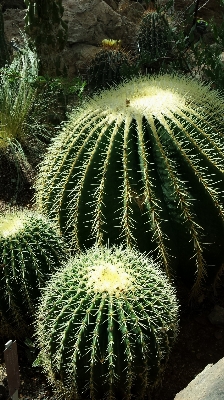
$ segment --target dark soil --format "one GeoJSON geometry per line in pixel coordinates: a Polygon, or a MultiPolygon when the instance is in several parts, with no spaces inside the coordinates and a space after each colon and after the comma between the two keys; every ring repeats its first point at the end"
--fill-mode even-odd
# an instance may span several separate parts
{"type": "MultiPolygon", "coordinates": [[[[197,303],[189,305],[189,289],[177,283],[178,297],[181,305],[180,312],[180,330],[178,338],[174,346],[166,369],[161,387],[158,387],[149,397],[150,400],[173,400],[176,394],[185,387],[198,374],[209,364],[214,364],[224,356],[224,326],[214,325],[209,321],[208,315],[216,305],[224,307],[224,284],[222,282],[215,292],[212,286],[208,287],[197,303]]],[[[39,368],[32,367],[35,356],[22,341],[17,341],[20,372],[20,380],[19,399],[28,400],[57,400],[57,395],[54,395],[44,375],[39,368]]],[[[17,182],[17,171],[13,163],[8,160],[3,154],[0,158],[0,213],[9,208],[16,207],[22,207],[33,208],[33,200],[34,191],[31,184],[26,178],[22,179],[18,188],[16,188],[17,182]]],[[[14,338],[5,337],[7,338],[0,338],[0,400],[8,400],[8,390],[3,353],[6,341],[14,338]]],[[[198,16],[208,21],[213,16],[218,23],[221,19],[223,11],[219,5],[219,0],[209,0],[206,4],[199,12],[198,16]]],[[[184,0],[175,0],[175,8],[180,11],[184,10],[192,1],[184,0]]],[[[7,8],[6,1],[1,1],[7,8]]]]}

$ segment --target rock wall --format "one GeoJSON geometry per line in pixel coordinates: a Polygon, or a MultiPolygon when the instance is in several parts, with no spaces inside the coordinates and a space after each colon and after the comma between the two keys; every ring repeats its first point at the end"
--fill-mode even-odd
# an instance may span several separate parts
{"type": "MultiPolygon", "coordinates": [[[[68,39],[66,48],[64,51],[64,57],[68,66],[69,75],[72,76],[78,72],[83,72],[90,59],[99,51],[102,40],[106,38],[121,40],[124,47],[130,49],[134,41],[134,37],[137,25],[145,10],[141,3],[125,1],[125,5],[115,0],[109,0],[105,1],[101,0],[63,0],[64,12],[63,18],[68,24],[68,39]]],[[[19,29],[23,30],[26,10],[16,9],[7,9],[4,13],[5,31],[8,42],[14,37],[21,41],[20,36],[19,29]]]]}

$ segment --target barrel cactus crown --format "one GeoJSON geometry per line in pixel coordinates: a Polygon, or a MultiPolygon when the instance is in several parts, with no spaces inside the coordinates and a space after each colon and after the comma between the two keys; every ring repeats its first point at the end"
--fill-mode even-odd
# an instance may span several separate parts
{"type": "Polygon", "coordinates": [[[18,335],[28,334],[29,329],[28,325],[31,320],[36,307],[36,301],[40,294],[40,286],[44,285],[47,278],[65,258],[67,254],[66,247],[56,230],[52,226],[45,218],[36,213],[28,211],[21,211],[16,213],[7,213],[0,217],[0,283],[0,333],[6,335],[10,332],[11,334],[18,335]]]}
{"type": "Polygon", "coordinates": [[[105,400],[143,398],[149,388],[159,382],[178,331],[178,305],[175,292],[166,277],[157,264],[136,251],[114,247],[110,249],[103,247],[95,247],[71,259],[61,270],[57,271],[42,292],[35,322],[35,336],[40,352],[34,365],[42,365],[48,375],[49,379],[60,391],[66,395],[66,399],[78,399],[81,394],[86,398],[105,400]]]}
{"type": "Polygon", "coordinates": [[[182,278],[192,282],[196,274],[195,288],[199,288],[207,271],[215,274],[223,263],[224,253],[223,247],[224,229],[223,219],[224,167],[224,101],[216,92],[201,84],[185,77],[167,75],[135,78],[90,100],[79,110],[74,112],[62,132],[54,141],[41,167],[37,184],[37,202],[41,209],[60,226],[61,231],[72,240],[73,249],[89,247],[96,241],[100,244],[108,241],[112,244],[124,243],[128,246],[135,246],[141,251],[156,251],[161,260],[168,275],[177,272],[181,274],[182,278]]]}

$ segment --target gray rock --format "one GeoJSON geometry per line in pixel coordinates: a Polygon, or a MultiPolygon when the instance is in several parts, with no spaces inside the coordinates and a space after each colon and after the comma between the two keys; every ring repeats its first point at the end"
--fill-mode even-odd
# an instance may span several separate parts
{"type": "Polygon", "coordinates": [[[210,322],[215,325],[224,325],[224,308],[218,305],[215,305],[213,309],[209,315],[208,316],[210,322]]]}
{"type": "Polygon", "coordinates": [[[133,31],[135,30],[135,24],[130,21],[126,17],[122,16],[114,10],[103,0],[80,0],[74,3],[74,0],[70,0],[63,3],[64,9],[63,19],[68,23],[68,44],[83,43],[87,43],[95,46],[100,45],[103,39],[114,39],[116,40],[121,39],[123,44],[129,43],[133,35],[133,31]]]}
{"type": "Polygon", "coordinates": [[[215,365],[211,364],[207,365],[205,369],[198,375],[196,377],[193,381],[191,381],[187,387],[181,391],[176,395],[174,400],[224,400],[224,378],[223,380],[224,373],[224,358],[220,359],[215,365]]]}
{"type": "Polygon", "coordinates": [[[64,59],[68,68],[69,76],[73,76],[80,72],[85,73],[87,66],[92,58],[102,49],[98,46],[95,46],[87,44],[81,44],[77,43],[79,44],[74,44],[68,48],[67,47],[64,51],[64,59]]]}
{"type": "Polygon", "coordinates": [[[145,11],[145,10],[142,4],[135,2],[133,2],[122,10],[120,11],[121,15],[127,17],[127,19],[135,23],[138,23],[141,19],[142,18],[145,11]]]}

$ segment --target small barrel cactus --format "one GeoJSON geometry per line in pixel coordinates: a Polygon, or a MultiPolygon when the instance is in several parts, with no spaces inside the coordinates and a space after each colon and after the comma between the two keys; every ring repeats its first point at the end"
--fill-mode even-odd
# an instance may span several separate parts
{"type": "Polygon", "coordinates": [[[116,84],[120,83],[128,73],[129,69],[131,69],[131,66],[128,54],[121,50],[118,41],[112,41],[117,43],[112,46],[104,44],[104,48],[95,55],[87,69],[87,81],[90,86],[93,90],[104,88],[109,85],[116,84]]]}
{"type": "Polygon", "coordinates": [[[135,78],[115,88],[102,92],[71,114],[70,121],[65,125],[61,134],[56,137],[42,165],[36,185],[37,193],[37,202],[41,210],[52,218],[60,227],[61,231],[71,242],[73,249],[91,247],[95,242],[116,244],[123,243],[129,246],[136,246],[142,252],[156,251],[160,257],[168,275],[176,272],[191,284],[196,276],[195,288],[199,289],[208,270],[212,279],[224,262],[223,240],[224,236],[224,198],[224,126],[223,122],[224,108],[224,100],[219,94],[208,87],[189,78],[167,75],[135,78]]]}
{"type": "Polygon", "coordinates": [[[153,11],[145,14],[139,26],[136,39],[139,53],[140,57],[144,60],[150,62],[156,61],[156,60],[167,56],[171,52],[172,46],[172,30],[166,17],[164,13],[153,11]]]}
{"type": "Polygon", "coordinates": [[[66,399],[78,399],[82,393],[84,398],[113,400],[118,399],[128,400],[133,398],[142,399],[149,388],[159,382],[169,356],[172,345],[177,335],[178,329],[178,305],[175,292],[165,276],[156,263],[136,251],[114,247],[110,249],[102,247],[95,247],[69,260],[62,270],[57,271],[42,292],[35,322],[35,334],[40,353],[34,365],[42,365],[51,381],[56,384],[57,388],[66,394],[66,399]]]}
{"type": "Polygon", "coordinates": [[[0,288],[0,331],[1,335],[12,334],[19,336],[29,333],[29,323],[32,319],[36,306],[36,301],[40,294],[40,286],[44,285],[46,280],[49,276],[60,264],[67,256],[67,252],[66,247],[59,235],[49,222],[43,217],[35,212],[23,211],[13,213],[7,213],[0,217],[0,279],[1,283],[0,288]]]}

